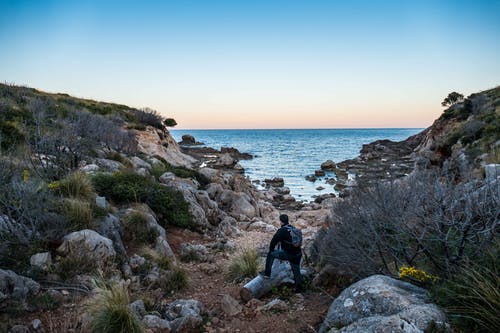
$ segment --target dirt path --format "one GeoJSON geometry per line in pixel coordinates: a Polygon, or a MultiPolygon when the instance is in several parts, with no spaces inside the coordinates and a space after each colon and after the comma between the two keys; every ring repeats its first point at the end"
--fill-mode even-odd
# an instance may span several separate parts
{"type": "MultiPolygon", "coordinates": [[[[182,267],[188,271],[191,279],[191,287],[187,290],[173,295],[165,300],[169,302],[178,299],[195,299],[201,301],[205,306],[209,314],[207,322],[201,332],[315,332],[321,323],[332,300],[329,295],[310,289],[301,294],[292,293],[293,287],[289,286],[288,290],[268,294],[260,300],[253,300],[245,304],[239,298],[239,290],[244,283],[234,283],[227,280],[226,275],[228,266],[232,257],[236,255],[237,251],[233,253],[218,252],[214,256],[213,263],[179,263],[182,267]],[[238,300],[243,306],[243,311],[237,315],[229,316],[225,314],[221,307],[222,296],[226,294],[238,300]],[[257,308],[276,298],[280,298],[286,301],[289,309],[279,312],[258,311],[257,308]]],[[[256,231],[244,232],[241,237],[233,239],[238,248],[255,248],[260,253],[265,253],[273,233],[268,233],[256,231]]],[[[170,230],[168,238],[171,245],[176,253],[181,242],[189,241],[202,244],[207,242],[201,235],[187,238],[185,232],[178,230],[170,230]]]]}
{"type": "MultiPolygon", "coordinates": [[[[259,300],[252,300],[245,304],[239,297],[239,291],[244,282],[238,283],[232,282],[227,279],[228,266],[232,258],[237,255],[239,249],[252,248],[257,249],[262,255],[262,263],[273,233],[256,231],[242,231],[242,235],[232,240],[235,244],[237,249],[233,252],[215,252],[211,250],[211,261],[205,263],[185,262],[177,261],[179,265],[187,271],[190,279],[190,287],[184,291],[165,296],[161,293],[153,297],[155,305],[166,305],[177,299],[196,299],[203,303],[207,312],[206,320],[200,331],[209,333],[238,332],[316,332],[324,317],[332,300],[331,296],[310,288],[301,294],[292,293],[293,286],[288,286],[288,290],[283,290],[270,293],[259,300]],[[235,299],[242,305],[243,309],[238,315],[228,316],[221,308],[222,295],[229,295],[235,299]],[[277,298],[282,298],[287,304],[286,309],[278,312],[261,311],[257,308],[277,298]]],[[[27,324],[37,317],[42,322],[46,333],[74,332],[78,333],[82,332],[81,323],[85,299],[84,295],[70,292],[65,301],[61,306],[55,309],[46,309],[11,319],[11,323],[27,324]]],[[[181,243],[190,242],[196,244],[208,244],[214,241],[210,237],[182,229],[173,228],[168,230],[167,235],[169,243],[178,257],[181,243]]],[[[147,302],[144,292],[132,293],[132,300],[139,298],[143,299],[147,302]]]]}

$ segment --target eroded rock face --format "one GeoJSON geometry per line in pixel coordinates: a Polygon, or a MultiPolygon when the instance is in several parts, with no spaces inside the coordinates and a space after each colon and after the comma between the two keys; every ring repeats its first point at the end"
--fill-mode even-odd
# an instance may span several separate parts
{"type": "Polygon", "coordinates": [[[137,131],[136,136],[139,151],[148,156],[154,156],[156,155],[166,160],[172,165],[190,167],[197,161],[192,157],[182,153],[178,144],[172,137],[168,131],[158,133],[157,129],[150,128],[148,127],[146,131],[137,131]]]}
{"type": "Polygon", "coordinates": [[[85,256],[90,259],[95,261],[95,262],[99,267],[103,268],[112,263],[116,254],[116,253],[113,247],[113,242],[109,239],[92,230],[86,229],[79,231],[70,233],[63,238],[63,242],[57,250],[61,254],[64,256],[71,255],[85,256]]]}
{"type": "Polygon", "coordinates": [[[433,320],[438,324],[444,324],[446,320],[445,314],[436,305],[426,302],[425,290],[406,282],[401,281],[382,275],[374,275],[358,282],[343,291],[334,301],[330,307],[326,318],[320,329],[319,333],[348,332],[423,332],[433,320]]]}

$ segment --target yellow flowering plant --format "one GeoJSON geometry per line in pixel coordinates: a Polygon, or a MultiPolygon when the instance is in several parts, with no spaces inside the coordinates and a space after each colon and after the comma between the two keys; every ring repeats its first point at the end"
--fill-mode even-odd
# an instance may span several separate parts
{"type": "Polygon", "coordinates": [[[405,266],[407,265],[400,267],[399,271],[399,275],[400,279],[406,279],[420,282],[421,283],[427,283],[436,281],[438,278],[422,270],[420,270],[412,266],[405,266]]]}

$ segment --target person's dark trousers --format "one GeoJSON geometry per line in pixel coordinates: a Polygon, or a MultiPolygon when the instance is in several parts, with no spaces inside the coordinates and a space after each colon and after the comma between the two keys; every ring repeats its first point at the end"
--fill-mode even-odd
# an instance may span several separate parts
{"type": "Polygon", "coordinates": [[[291,267],[294,277],[295,285],[297,290],[300,290],[302,286],[302,279],[301,275],[300,268],[301,253],[295,255],[291,255],[286,252],[282,250],[277,250],[268,253],[266,260],[266,264],[265,273],[266,276],[270,276],[273,263],[275,259],[285,260],[290,262],[291,267]]]}

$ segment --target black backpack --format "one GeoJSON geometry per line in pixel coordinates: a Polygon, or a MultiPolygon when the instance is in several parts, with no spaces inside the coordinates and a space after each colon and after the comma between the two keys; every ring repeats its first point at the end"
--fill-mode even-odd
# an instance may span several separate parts
{"type": "Polygon", "coordinates": [[[301,247],[302,243],[302,234],[301,230],[290,225],[286,225],[285,227],[288,231],[291,237],[291,242],[289,242],[292,246],[297,247],[301,247]]]}

